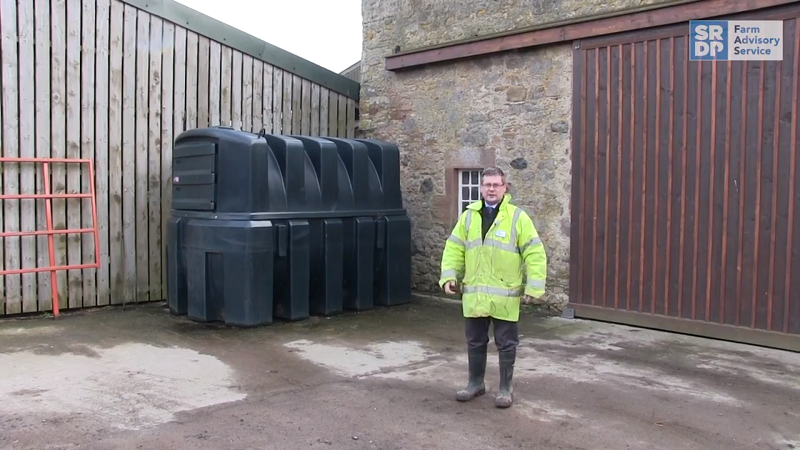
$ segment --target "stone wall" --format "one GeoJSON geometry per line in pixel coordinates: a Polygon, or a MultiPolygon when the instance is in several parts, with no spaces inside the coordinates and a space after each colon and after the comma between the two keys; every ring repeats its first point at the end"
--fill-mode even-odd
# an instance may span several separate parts
{"type": "Polygon", "coordinates": [[[379,59],[396,51],[403,51],[515,30],[571,19],[577,19],[655,5],[678,3],[687,0],[464,0],[460,1],[446,0],[362,0],[363,33],[365,38],[364,57],[373,56],[379,59]]]}
{"type": "Polygon", "coordinates": [[[412,280],[417,291],[436,292],[444,243],[458,217],[456,170],[496,165],[506,172],[514,202],[529,212],[546,246],[549,262],[546,302],[560,306],[568,299],[571,172],[570,139],[572,64],[572,43],[508,52],[396,72],[385,71],[384,57],[398,51],[517,28],[672,0],[558,0],[466,0],[458,3],[450,0],[363,0],[364,36],[360,129],[364,136],[394,141],[400,146],[404,202],[412,218],[412,280]]]}

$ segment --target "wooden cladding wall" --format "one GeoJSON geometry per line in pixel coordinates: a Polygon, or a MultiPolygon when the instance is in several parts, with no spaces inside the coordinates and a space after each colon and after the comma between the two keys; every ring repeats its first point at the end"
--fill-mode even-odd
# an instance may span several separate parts
{"type": "Polygon", "coordinates": [[[783,62],[689,62],[688,25],[587,43],[575,51],[574,182],[572,303],[800,335],[800,159],[798,155],[800,44],[797,9],[786,21],[783,62]]]}
{"type": "MultiPolygon", "coordinates": [[[[97,202],[100,248],[95,250],[91,234],[55,237],[56,265],[93,262],[96,250],[101,253],[101,269],[76,270],[57,274],[61,309],[165,299],[166,294],[165,225],[170,209],[172,140],[185,129],[221,124],[256,132],[262,128],[271,133],[355,137],[356,101],[117,0],[0,0],[0,32],[2,36],[2,95],[0,112],[2,156],[90,158],[95,161],[97,202]]],[[[0,315],[51,310],[49,273],[4,276],[0,315]]],[[[6,238],[0,249],[0,260],[6,270],[49,266],[46,236],[6,238]]],[[[0,221],[6,231],[45,229],[45,206],[43,200],[6,200],[0,210],[0,221]]],[[[2,169],[2,186],[5,193],[42,193],[42,169],[29,164],[5,164],[2,169]]],[[[90,201],[53,200],[55,229],[92,227],[90,201]]],[[[89,192],[87,170],[73,165],[54,164],[51,183],[55,193],[89,192]]]]}

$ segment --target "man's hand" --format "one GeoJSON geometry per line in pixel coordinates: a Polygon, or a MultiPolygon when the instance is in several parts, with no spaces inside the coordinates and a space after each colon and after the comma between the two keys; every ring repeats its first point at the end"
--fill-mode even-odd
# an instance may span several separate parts
{"type": "Polygon", "coordinates": [[[524,305],[528,305],[533,304],[533,299],[531,296],[527,295],[522,295],[521,299],[521,303],[524,305]]]}
{"type": "Polygon", "coordinates": [[[458,287],[455,281],[449,281],[445,283],[444,288],[445,293],[449,295],[453,295],[457,293],[458,291],[458,287]]]}

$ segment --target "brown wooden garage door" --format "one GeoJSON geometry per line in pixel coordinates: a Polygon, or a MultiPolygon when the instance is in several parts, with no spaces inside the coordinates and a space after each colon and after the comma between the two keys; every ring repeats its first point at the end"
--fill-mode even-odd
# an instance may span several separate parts
{"type": "Polygon", "coordinates": [[[790,349],[800,350],[800,150],[798,103],[800,99],[800,34],[797,29],[800,5],[794,5],[735,18],[786,18],[783,62],[700,62],[688,60],[689,24],[577,42],[574,59],[572,254],[570,305],[575,315],[790,349]]]}

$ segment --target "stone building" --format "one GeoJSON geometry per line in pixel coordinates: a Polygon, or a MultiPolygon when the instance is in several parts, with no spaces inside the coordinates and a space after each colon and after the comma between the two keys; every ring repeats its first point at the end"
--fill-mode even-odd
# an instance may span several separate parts
{"type": "Polygon", "coordinates": [[[393,1],[363,0],[363,49],[361,65],[360,134],[395,142],[400,146],[405,204],[413,220],[413,283],[416,290],[436,293],[443,244],[465,203],[478,198],[477,171],[493,164],[505,170],[515,203],[528,211],[545,243],[550,262],[546,301],[575,311],[575,315],[685,331],[704,321],[703,334],[788,347],[768,331],[800,336],[800,260],[800,238],[800,207],[788,200],[800,197],[800,184],[793,181],[798,141],[798,21],[800,2],[787,0],[464,0],[393,1]],[[783,19],[783,62],[689,61],[690,21],[713,17],[721,19],[783,19]],[[752,170],[753,159],[769,158],[752,170]]]}
{"type": "Polygon", "coordinates": [[[547,301],[562,305],[567,301],[569,278],[571,165],[570,152],[570,120],[572,96],[572,42],[484,55],[395,72],[386,70],[386,55],[441,45],[570,20],[575,21],[602,14],[619,13],[652,5],[677,2],[676,0],[502,1],[491,0],[390,2],[363,0],[364,47],[360,73],[362,86],[360,128],[363,134],[397,142],[402,150],[404,198],[413,220],[413,281],[417,290],[432,292],[438,290],[439,261],[445,240],[466,201],[478,198],[474,171],[493,164],[505,170],[515,203],[529,212],[546,245],[550,263],[547,301]],[[468,198],[461,191],[470,190],[468,198]]]}

